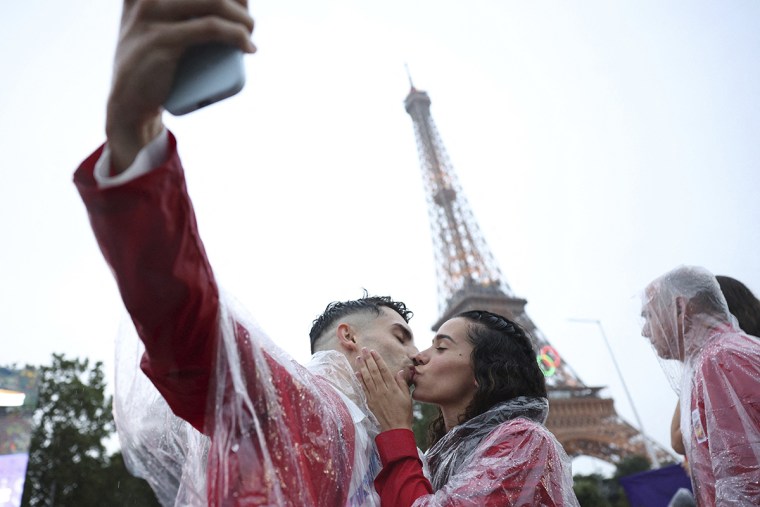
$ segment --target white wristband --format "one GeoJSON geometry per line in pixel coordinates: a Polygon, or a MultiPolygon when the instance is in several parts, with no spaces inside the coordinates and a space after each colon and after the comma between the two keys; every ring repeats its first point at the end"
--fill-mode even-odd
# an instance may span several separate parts
{"type": "Polygon", "coordinates": [[[133,163],[123,172],[115,176],[110,176],[110,165],[111,151],[107,143],[103,151],[94,168],[94,176],[99,188],[103,189],[122,185],[139,177],[162,165],[166,160],[168,149],[168,131],[164,128],[160,134],[139,151],[133,163]]]}

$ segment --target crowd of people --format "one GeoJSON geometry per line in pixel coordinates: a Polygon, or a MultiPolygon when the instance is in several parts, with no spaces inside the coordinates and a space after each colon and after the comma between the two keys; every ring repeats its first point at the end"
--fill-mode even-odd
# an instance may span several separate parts
{"type": "MultiPolygon", "coordinates": [[[[548,409],[547,389],[529,334],[510,318],[483,310],[460,313],[441,325],[428,348],[419,352],[409,323],[412,313],[402,301],[367,294],[356,300],[331,303],[314,322],[310,335],[312,359],[304,366],[290,359],[218,285],[198,232],[175,137],[163,126],[162,111],[179,59],[188,47],[211,42],[229,44],[251,54],[253,23],[244,0],[125,0],[106,119],[107,141],[81,164],[74,177],[102,253],[111,268],[144,350],[139,367],[158,393],[166,424],[149,424],[159,412],[151,403],[134,403],[116,418],[128,463],[150,480],[165,505],[421,506],[426,505],[577,505],[569,457],[545,425],[548,409]],[[431,427],[432,446],[421,454],[412,432],[412,399],[439,407],[431,427]]],[[[675,426],[689,464],[697,505],[759,505],[760,501],[760,347],[755,337],[760,313],[756,298],[742,288],[744,303],[732,305],[733,290],[703,268],[680,267],[654,280],[645,290],[642,331],[673,378],[680,399],[675,426]]]]}

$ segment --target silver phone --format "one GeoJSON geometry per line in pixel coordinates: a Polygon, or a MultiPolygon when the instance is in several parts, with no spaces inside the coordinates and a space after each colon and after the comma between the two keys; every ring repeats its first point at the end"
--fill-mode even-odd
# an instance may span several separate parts
{"type": "Polygon", "coordinates": [[[234,95],[242,89],[245,83],[245,75],[243,61],[243,51],[233,46],[218,44],[208,44],[189,48],[180,60],[169,96],[164,104],[166,110],[177,116],[186,114],[234,95]]]}

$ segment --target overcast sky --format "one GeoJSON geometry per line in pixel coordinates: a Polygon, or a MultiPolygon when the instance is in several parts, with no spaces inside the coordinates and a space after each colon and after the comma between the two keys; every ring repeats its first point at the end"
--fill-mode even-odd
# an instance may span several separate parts
{"type": "MultiPolygon", "coordinates": [[[[260,0],[251,5],[258,54],[246,58],[247,85],[239,96],[188,116],[165,120],[177,137],[206,248],[221,283],[244,303],[270,335],[297,359],[307,360],[309,324],[329,301],[359,297],[363,289],[405,300],[416,314],[412,322],[419,348],[427,347],[438,314],[432,247],[412,124],[402,105],[409,88],[403,64],[409,65],[416,86],[431,94],[431,110],[478,223],[514,293],[528,300],[527,313],[586,384],[607,386],[619,413],[635,425],[635,419],[597,325],[568,321],[574,317],[600,320],[647,433],[666,446],[675,397],[639,327],[639,293],[650,280],[680,264],[697,264],[741,280],[760,294],[759,174],[760,146],[760,1],[443,1],[260,0]]],[[[3,325],[1,364],[47,363],[53,351],[103,361],[112,376],[113,342],[123,312],[113,279],[97,248],[70,176],[80,161],[103,141],[104,112],[121,3],[103,0],[9,2],[0,18],[0,154],[4,181],[0,188],[0,321],[3,325]]]]}

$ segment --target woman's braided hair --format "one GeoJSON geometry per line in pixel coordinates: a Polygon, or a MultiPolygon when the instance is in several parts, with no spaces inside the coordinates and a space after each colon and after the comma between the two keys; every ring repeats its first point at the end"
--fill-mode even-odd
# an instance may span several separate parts
{"type": "MultiPolygon", "coordinates": [[[[462,318],[468,321],[467,339],[473,346],[471,360],[477,385],[476,393],[459,422],[464,422],[485,412],[498,403],[521,396],[536,397],[547,397],[545,378],[538,365],[536,352],[526,331],[516,323],[495,313],[479,310],[461,312],[454,318],[462,318]]],[[[442,413],[431,423],[428,436],[430,446],[438,441],[446,432],[442,413]]]]}

